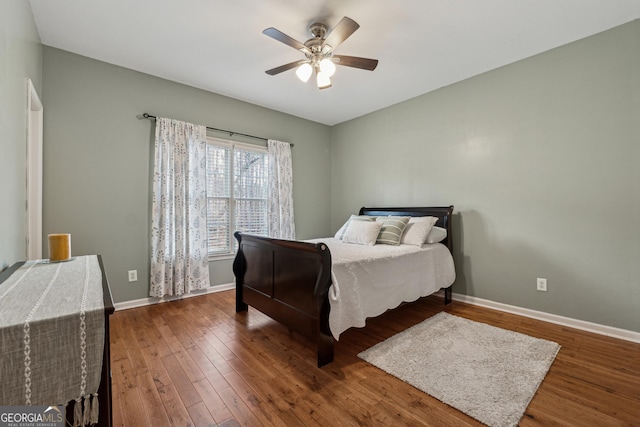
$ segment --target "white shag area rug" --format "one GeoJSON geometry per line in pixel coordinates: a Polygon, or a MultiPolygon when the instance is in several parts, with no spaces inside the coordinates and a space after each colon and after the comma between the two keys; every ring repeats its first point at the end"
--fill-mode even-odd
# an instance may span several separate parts
{"type": "Polygon", "coordinates": [[[516,426],[552,364],[560,348],[557,343],[528,336],[441,312],[422,322],[360,353],[359,357],[424,392],[478,420],[492,427],[516,426]]]}

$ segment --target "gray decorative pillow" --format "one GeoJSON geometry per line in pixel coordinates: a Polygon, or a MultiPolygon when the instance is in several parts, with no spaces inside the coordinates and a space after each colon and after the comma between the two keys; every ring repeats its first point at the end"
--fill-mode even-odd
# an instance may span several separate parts
{"type": "Polygon", "coordinates": [[[376,240],[376,244],[399,245],[405,229],[409,221],[410,217],[389,216],[387,217],[380,217],[376,220],[382,223],[382,227],[376,240]]]}

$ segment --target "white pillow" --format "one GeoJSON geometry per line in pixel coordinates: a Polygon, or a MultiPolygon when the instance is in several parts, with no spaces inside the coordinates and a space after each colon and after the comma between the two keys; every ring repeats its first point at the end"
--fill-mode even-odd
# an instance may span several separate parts
{"type": "Polygon", "coordinates": [[[365,221],[375,221],[377,217],[373,216],[369,216],[363,215],[362,216],[356,215],[351,215],[350,217],[336,233],[333,237],[337,239],[342,239],[346,230],[348,226],[352,220],[365,221]]]}
{"type": "Polygon", "coordinates": [[[345,243],[350,243],[371,246],[375,245],[379,233],[382,227],[382,223],[374,221],[363,221],[355,220],[350,222],[343,236],[342,241],[345,243]]]}
{"type": "Polygon", "coordinates": [[[409,221],[400,242],[401,244],[405,244],[417,246],[421,246],[425,243],[430,232],[438,219],[437,217],[427,216],[423,217],[412,217],[409,221]]]}
{"type": "Polygon", "coordinates": [[[431,230],[427,238],[425,243],[431,244],[434,243],[438,243],[446,239],[447,235],[447,230],[443,228],[435,226],[431,229],[431,230]]]}

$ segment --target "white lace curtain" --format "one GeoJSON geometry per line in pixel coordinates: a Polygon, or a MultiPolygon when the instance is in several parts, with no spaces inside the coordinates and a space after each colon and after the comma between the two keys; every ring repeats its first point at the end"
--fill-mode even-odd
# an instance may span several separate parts
{"type": "Polygon", "coordinates": [[[267,145],[270,166],[269,189],[269,237],[294,240],[295,238],[295,231],[293,201],[293,184],[292,165],[291,146],[289,143],[273,140],[268,140],[267,145]]]}
{"type": "Polygon", "coordinates": [[[206,127],[165,118],[156,118],[152,211],[150,296],[179,295],[209,286],[208,254],[206,220],[207,205],[206,198],[206,127]]]}

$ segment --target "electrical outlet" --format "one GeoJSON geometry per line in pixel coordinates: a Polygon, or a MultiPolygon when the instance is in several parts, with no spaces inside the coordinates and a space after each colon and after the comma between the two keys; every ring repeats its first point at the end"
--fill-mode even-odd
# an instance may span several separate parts
{"type": "Polygon", "coordinates": [[[137,281],[137,270],[132,270],[128,271],[128,281],[131,282],[137,281]]]}
{"type": "Polygon", "coordinates": [[[546,292],[547,290],[547,279],[545,278],[537,278],[537,290],[546,292]]]}

